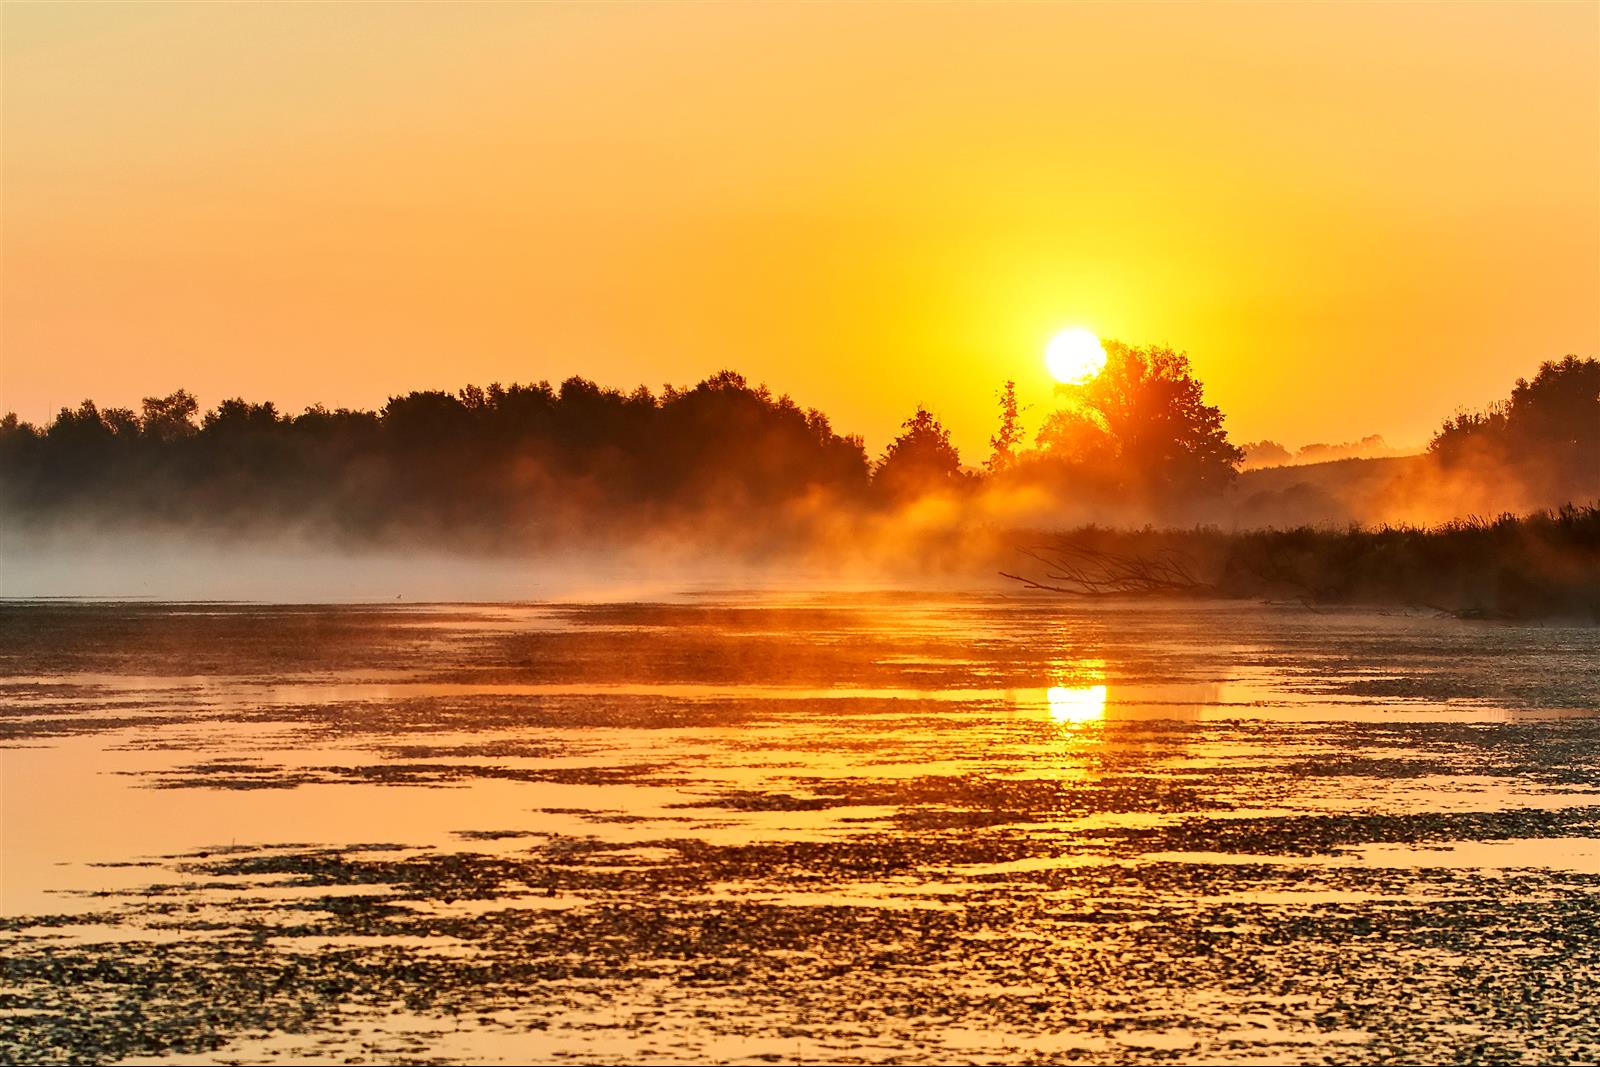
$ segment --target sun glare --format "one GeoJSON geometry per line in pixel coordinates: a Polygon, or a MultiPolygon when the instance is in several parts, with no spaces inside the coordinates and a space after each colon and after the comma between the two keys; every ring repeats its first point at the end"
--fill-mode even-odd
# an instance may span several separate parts
{"type": "Polygon", "coordinates": [[[1082,723],[1100,720],[1104,717],[1107,694],[1107,685],[1099,685],[1082,688],[1050,687],[1045,691],[1051,718],[1060,723],[1082,723]]]}
{"type": "Polygon", "coordinates": [[[1046,365],[1054,378],[1063,384],[1078,385],[1088,382],[1100,373],[1106,365],[1107,357],[1100,340],[1089,330],[1075,327],[1058,333],[1048,344],[1045,354],[1046,365]]]}

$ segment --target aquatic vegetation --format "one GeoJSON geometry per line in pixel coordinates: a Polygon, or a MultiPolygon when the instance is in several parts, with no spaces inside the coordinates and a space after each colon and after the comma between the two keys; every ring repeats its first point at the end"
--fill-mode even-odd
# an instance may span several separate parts
{"type": "Polygon", "coordinates": [[[858,594],[787,601],[749,595],[656,604],[320,608],[127,604],[0,605],[0,716],[8,787],[27,788],[36,804],[8,814],[6,916],[0,920],[0,1061],[100,1063],[153,1055],[211,1063],[271,1060],[666,1062],[1156,1062],[1250,1057],[1278,1062],[1563,1061],[1600,1055],[1600,1026],[1589,1006],[1600,965],[1600,632],[1593,627],[1470,625],[1426,615],[1197,603],[858,594]],[[1093,693],[1065,717],[1053,691],[1093,693]]]}

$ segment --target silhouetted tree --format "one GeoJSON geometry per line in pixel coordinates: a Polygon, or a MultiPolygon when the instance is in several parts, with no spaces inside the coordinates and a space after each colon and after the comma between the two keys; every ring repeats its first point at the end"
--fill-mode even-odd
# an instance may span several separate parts
{"type": "Polygon", "coordinates": [[[866,485],[867,465],[859,441],[838,437],[820,411],[804,411],[788,396],[773,397],[764,385],[752,388],[740,374],[723,370],[690,389],[668,389],[651,426],[644,470],[653,484],[673,487],[682,498],[717,507],[763,506],[822,488],[853,495],[866,485]]]}
{"type": "Polygon", "coordinates": [[[1276,466],[1286,464],[1292,461],[1294,456],[1285,446],[1273,440],[1262,440],[1254,442],[1247,442],[1240,446],[1244,455],[1243,462],[1247,466],[1257,467],[1276,466]]]}
{"type": "Polygon", "coordinates": [[[186,391],[181,389],[166,397],[148,397],[144,399],[140,428],[145,436],[160,441],[171,441],[190,436],[196,432],[195,417],[198,411],[198,403],[195,397],[186,391]]]}
{"type": "MultiPolygon", "coordinates": [[[[379,412],[311,407],[291,417],[270,404],[230,397],[205,414],[187,391],[146,398],[139,413],[85,403],[62,411],[42,430],[10,417],[0,423],[0,508],[49,520],[79,517],[249,527],[287,522],[328,526],[342,536],[469,536],[516,538],[622,536],[671,524],[720,537],[781,536],[792,516],[829,514],[835,505],[971,486],[948,432],[921,406],[875,466],[869,462],[860,437],[837,433],[826,416],[725,369],[692,386],[621,392],[577,376],[560,383],[468,385],[455,392],[419,391],[391,397],[379,412]]],[[[1014,383],[1006,383],[989,469],[996,476],[1012,476],[1025,456],[1014,383]]],[[[1117,418],[1080,405],[1048,425],[1062,439],[1067,419],[1087,420],[1093,442],[1145,446],[1117,418]]]]}
{"type": "Polygon", "coordinates": [[[1041,449],[1066,461],[1115,471],[1122,482],[1173,493],[1221,488],[1233,479],[1244,452],[1227,441],[1219,408],[1205,403],[1202,384],[1193,376],[1186,354],[1164,347],[1133,348],[1115,341],[1105,344],[1108,360],[1104,371],[1083,385],[1059,387],[1069,403],[1046,420],[1037,440],[1041,449]]]}
{"type": "Polygon", "coordinates": [[[216,409],[206,413],[201,422],[201,432],[212,437],[227,437],[273,430],[279,428],[280,420],[274,404],[270,401],[258,404],[254,404],[236,398],[222,401],[216,409]]]}
{"type": "Polygon", "coordinates": [[[1299,462],[1306,463],[1326,462],[1354,458],[1369,458],[1392,454],[1395,450],[1390,447],[1381,435],[1369,435],[1357,441],[1337,443],[1313,443],[1302,446],[1297,450],[1295,457],[1299,462]]]}
{"type": "Polygon", "coordinates": [[[1107,431],[1104,421],[1091,410],[1078,403],[1051,412],[1042,423],[1035,440],[1036,448],[1047,459],[1068,467],[1091,468],[1096,472],[1109,472],[1118,460],[1117,442],[1107,431]]]}
{"type": "Polygon", "coordinates": [[[1543,362],[1532,381],[1518,378],[1509,399],[1480,412],[1461,412],[1447,420],[1429,444],[1430,452],[1447,464],[1474,458],[1490,457],[1511,462],[1531,461],[1560,464],[1600,463],[1600,360],[1569,355],[1562,360],[1543,362]]]}
{"type": "Polygon", "coordinates": [[[1554,502],[1588,498],[1600,491],[1600,360],[1569,355],[1561,360],[1543,362],[1532,380],[1518,379],[1508,400],[1478,412],[1461,412],[1447,420],[1429,444],[1429,454],[1447,471],[1469,471],[1481,479],[1514,479],[1531,498],[1554,502]]]}
{"type": "Polygon", "coordinates": [[[1014,380],[1007,380],[999,396],[1000,406],[1000,423],[995,435],[990,438],[991,454],[985,464],[986,471],[992,475],[1010,468],[1016,462],[1018,446],[1023,442],[1024,438],[1014,380]]]}
{"type": "Polygon", "coordinates": [[[643,386],[627,394],[575,376],[554,390],[549,384],[467,386],[456,392],[420,391],[390,398],[380,412],[312,407],[290,418],[271,404],[228,398],[196,420],[198,406],[187,392],[146,400],[141,414],[86,403],[63,411],[42,431],[11,417],[0,424],[0,506],[46,517],[80,515],[128,520],[240,524],[315,521],[352,533],[426,531],[457,536],[597,536],[679,522],[729,537],[746,530],[777,537],[789,502],[806,502],[795,513],[815,513],[818,502],[860,499],[870,490],[870,468],[860,437],[837,435],[826,416],[724,370],[691,388],[667,387],[659,398],[643,386]]]}
{"type": "Polygon", "coordinates": [[[914,415],[903,423],[903,432],[888,447],[874,472],[874,484],[891,496],[903,497],[933,490],[955,488],[963,483],[959,452],[950,440],[949,433],[925,407],[919,405],[914,415]]]}

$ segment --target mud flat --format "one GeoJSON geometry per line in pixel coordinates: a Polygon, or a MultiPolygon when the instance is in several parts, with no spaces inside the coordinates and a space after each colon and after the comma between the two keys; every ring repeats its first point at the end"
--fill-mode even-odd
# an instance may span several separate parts
{"type": "Polygon", "coordinates": [[[0,906],[0,1061],[23,1062],[187,1061],[554,1062],[1571,1062],[1600,1058],[1600,629],[1223,603],[1158,606],[975,596],[746,594],[648,604],[359,607],[42,603],[0,604],[0,906]]]}

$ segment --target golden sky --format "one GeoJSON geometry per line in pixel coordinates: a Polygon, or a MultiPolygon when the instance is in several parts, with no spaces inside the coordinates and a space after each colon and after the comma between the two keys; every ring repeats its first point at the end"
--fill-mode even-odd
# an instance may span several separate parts
{"type": "Polygon", "coordinates": [[[86,396],[114,405],[187,386],[208,406],[227,396],[372,407],[408,389],[585,375],[615,386],[687,384],[727,365],[825,411],[877,451],[918,401],[946,419],[970,463],[982,460],[1000,382],[1016,377],[1036,427],[1050,390],[1040,353],[1055,330],[1080,323],[1107,337],[1186,348],[1236,441],[1269,437],[1293,444],[1377,434],[1417,444],[1455,407],[1492,401],[1545,357],[1600,352],[1600,4],[1005,5],[3,4],[4,274],[0,406],[36,420],[86,396]]]}

